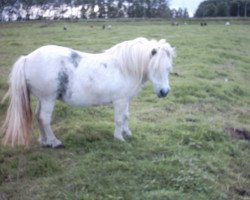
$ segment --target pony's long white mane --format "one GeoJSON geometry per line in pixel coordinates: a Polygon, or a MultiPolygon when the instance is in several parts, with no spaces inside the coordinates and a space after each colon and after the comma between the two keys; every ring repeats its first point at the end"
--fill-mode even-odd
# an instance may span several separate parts
{"type": "Polygon", "coordinates": [[[157,70],[160,66],[161,59],[168,57],[172,64],[172,59],[175,55],[175,49],[171,47],[169,43],[168,44],[164,38],[158,41],[154,40],[149,40],[145,38],[141,37],[136,39],[127,41],[120,43],[105,51],[105,53],[110,54],[114,58],[115,58],[119,65],[121,71],[124,75],[128,75],[134,77],[137,81],[139,85],[143,81],[144,75],[146,75],[149,69],[153,70],[157,70]],[[150,59],[154,56],[154,62],[150,59]],[[154,54],[155,51],[155,56],[154,54]]]}

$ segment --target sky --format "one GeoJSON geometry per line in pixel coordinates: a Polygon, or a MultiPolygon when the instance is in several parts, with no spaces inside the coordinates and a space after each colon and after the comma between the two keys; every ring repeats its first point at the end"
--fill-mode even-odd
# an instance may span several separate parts
{"type": "Polygon", "coordinates": [[[171,9],[176,8],[176,9],[181,8],[187,8],[189,13],[190,17],[193,17],[194,14],[199,5],[202,1],[205,1],[203,0],[169,0],[169,4],[171,9]]]}

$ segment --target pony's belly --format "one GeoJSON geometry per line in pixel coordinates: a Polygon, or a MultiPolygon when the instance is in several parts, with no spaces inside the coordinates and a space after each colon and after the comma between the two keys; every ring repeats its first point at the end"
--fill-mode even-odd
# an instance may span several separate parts
{"type": "Polygon", "coordinates": [[[72,95],[63,99],[63,100],[65,103],[75,107],[86,107],[102,105],[107,105],[112,103],[113,102],[112,98],[109,97],[111,96],[102,97],[104,96],[97,96],[88,94],[86,94],[82,96],[80,95],[72,95]]]}
{"type": "Polygon", "coordinates": [[[98,76],[94,77],[90,82],[87,72],[84,76],[79,79],[75,78],[73,83],[68,86],[67,92],[63,99],[66,103],[73,106],[82,107],[104,105],[110,104],[118,98],[119,98],[124,95],[123,94],[124,90],[121,89],[124,88],[124,82],[120,83],[116,81],[114,81],[114,77],[111,78],[104,74],[103,75],[102,77],[98,76]]]}

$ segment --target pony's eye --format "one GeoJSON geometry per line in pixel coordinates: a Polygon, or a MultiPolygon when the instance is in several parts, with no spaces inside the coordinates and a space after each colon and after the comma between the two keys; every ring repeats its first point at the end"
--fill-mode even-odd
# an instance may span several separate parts
{"type": "Polygon", "coordinates": [[[153,56],[157,53],[156,49],[153,49],[151,52],[152,57],[153,56]]]}

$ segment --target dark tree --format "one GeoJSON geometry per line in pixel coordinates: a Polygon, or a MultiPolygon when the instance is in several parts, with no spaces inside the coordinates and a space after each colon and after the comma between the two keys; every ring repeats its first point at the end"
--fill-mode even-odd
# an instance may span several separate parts
{"type": "Polygon", "coordinates": [[[199,5],[199,6],[195,14],[195,17],[223,17],[227,16],[236,17],[245,17],[250,16],[250,0],[208,0],[203,2],[199,5]]]}

